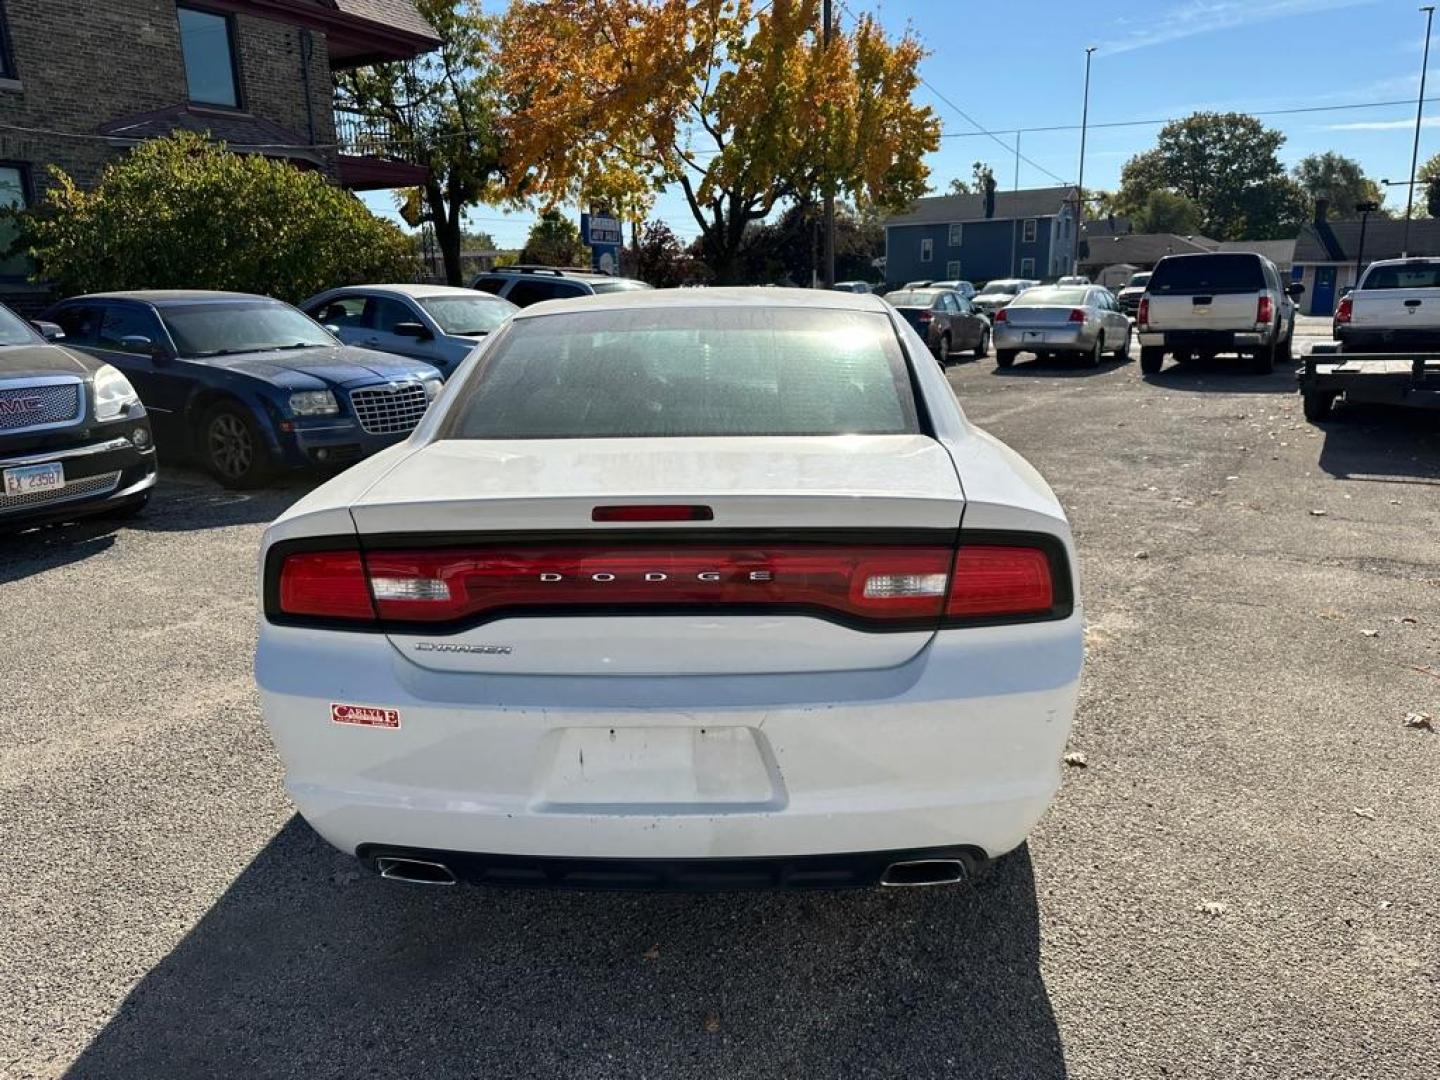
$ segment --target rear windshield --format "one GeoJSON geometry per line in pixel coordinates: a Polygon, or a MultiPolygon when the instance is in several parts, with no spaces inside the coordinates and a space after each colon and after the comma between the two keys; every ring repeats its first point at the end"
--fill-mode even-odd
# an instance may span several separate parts
{"type": "Polygon", "coordinates": [[[691,436],[758,436],[917,433],[916,407],[896,333],[886,315],[866,312],[698,305],[690,308],[639,309],[568,313],[514,320],[450,408],[440,437],[467,439],[536,439],[691,436]]]}
{"type": "Polygon", "coordinates": [[[1075,306],[1085,304],[1089,291],[1087,287],[1075,287],[1036,288],[1025,291],[1009,306],[1013,308],[1048,306],[1075,306]]]}
{"type": "Polygon", "coordinates": [[[939,294],[935,291],[902,291],[889,294],[885,298],[893,307],[930,307],[939,294]]]}
{"type": "Polygon", "coordinates": [[[1127,287],[1137,287],[1146,285],[1152,276],[1149,272],[1133,274],[1127,283],[1127,287]]]}
{"type": "Polygon", "coordinates": [[[1440,286],[1440,263],[1429,263],[1425,264],[1376,266],[1372,268],[1360,288],[1366,290],[1435,288],[1440,286]]]}
{"type": "Polygon", "coordinates": [[[1207,294],[1257,292],[1266,288],[1260,259],[1253,254],[1237,253],[1212,254],[1161,259],[1148,282],[1148,291],[1154,294],[1207,294]]]}
{"type": "Polygon", "coordinates": [[[984,287],[984,294],[989,295],[1015,295],[1023,290],[1020,282],[1010,282],[1008,283],[992,283],[984,287]]]}

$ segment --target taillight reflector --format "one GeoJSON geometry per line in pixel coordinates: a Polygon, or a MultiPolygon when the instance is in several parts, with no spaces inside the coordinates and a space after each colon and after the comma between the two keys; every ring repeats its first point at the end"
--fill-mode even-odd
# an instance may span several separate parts
{"type": "Polygon", "coordinates": [[[593,508],[591,518],[594,522],[664,522],[687,521],[709,521],[714,519],[713,508],[705,505],[655,505],[624,505],[598,506],[593,508]]]}
{"type": "Polygon", "coordinates": [[[1142,327],[1148,325],[1149,319],[1149,297],[1142,296],[1138,306],[1137,317],[1137,323],[1142,327]]]}
{"type": "Polygon", "coordinates": [[[956,558],[945,614],[955,618],[985,618],[1007,616],[1039,615],[1049,611],[1054,607],[1055,593],[1049,557],[1042,549],[1030,547],[988,546],[962,546],[956,558]]]}
{"type": "Polygon", "coordinates": [[[1008,321],[1008,315],[1005,309],[1001,308],[996,311],[994,315],[994,321],[998,323],[1008,321]]]}
{"type": "Polygon", "coordinates": [[[286,556],[281,569],[278,590],[278,601],[281,614],[352,620],[374,620],[375,614],[361,554],[355,551],[303,552],[286,556]]]}
{"type": "Polygon", "coordinates": [[[1257,324],[1267,324],[1271,321],[1273,314],[1273,306],[1270,297],[1266,296],[1262,296],[1258,298],[1257,307],[1256,320],[1257,324]]]}
{"type": "Polygon", "coordinates": [[[1340,324],[1350,324],[1352,319],[1353,309],[1353,302],[1352,297],[1347,296],[1341,299],[1336,314],[1336,321],[1340,324]]]}
{"type": "Polygon", "coordinates": [[[1084,309],[1080,308],[1073,308],[1070,312],[1067,321],[1071,323],[1083,323],[1086,318],[1086,313],[1084,309]]]}

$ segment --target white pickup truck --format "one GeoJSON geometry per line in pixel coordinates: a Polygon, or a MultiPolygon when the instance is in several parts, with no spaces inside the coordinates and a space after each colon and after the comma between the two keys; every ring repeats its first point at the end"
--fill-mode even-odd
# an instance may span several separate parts
{"type": "Polygon", "coordinates": [[[1285,283],[1273,262],[1256,252],[1215,252],[1166,256],[1157,263],[1139,303],[1136,322],[1141,346],[1140,366],[1144,375],[1160,372],[1166,353],[1183,362],[1192,358],[1209,359],[1221,354],[1237,354],[1250,359],[1252,371],[1268,374],[1276,362],[1291,359],[1296,310],[1293,300],[1304,288],[1297,283],[1285,283]]]}
{"type": "Polygon", "coordinates": [[[1335,335],[1339,344],[1317,344],[1308,355],[1299,378],[1306,418],[1317,423],[1334,418],[1336,404],[1381,404],[1440,410],[1440,257],[1379,260],[1368,267],[1357,288],[1342,299],[1335,315],[1335,335]]]}
{"type": "Polygon", "coordinates": [[[1342,299],[1336,313],[1335,332],[1343,352],[1440,352],[1440,258],[1411,258],[1376,261],[1369,266],[1358,286],[1342,299]]]}

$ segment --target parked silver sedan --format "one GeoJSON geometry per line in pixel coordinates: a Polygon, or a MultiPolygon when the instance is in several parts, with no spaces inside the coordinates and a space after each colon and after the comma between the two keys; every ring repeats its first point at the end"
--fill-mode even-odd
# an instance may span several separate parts
{"type": "Polygon", "coordinates": [[[1029,289],[994,315],[993,332],[998,367],[1009,368],[1022,350],[1044,357],[1065,354],[1081,356],[1092,366],[1098,367],[1107,351],[1124,360],[1129,358],[1132,335],[1131,324],[1108,289],[1091,286],[1049,286],[1029,289]]]}
{"type": "Polygon", "coordinates": [[[436,366],[447,379],[483,338],[501,325],[518,308],[507,300],[468,288],[414,284],[388,284],[345,287],[319,294],[301,305],[304,311],[346,343],[418,359],[436,366]]]}

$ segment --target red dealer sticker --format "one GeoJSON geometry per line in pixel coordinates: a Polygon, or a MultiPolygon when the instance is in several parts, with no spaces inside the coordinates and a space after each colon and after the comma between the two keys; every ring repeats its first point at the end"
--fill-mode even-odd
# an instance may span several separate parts
{"type": "Polygon", "coordinates": [[[331,703],[332,722],[352,725],[398,729],[401,725],[398,710],[337,703],[331,703]]]}

